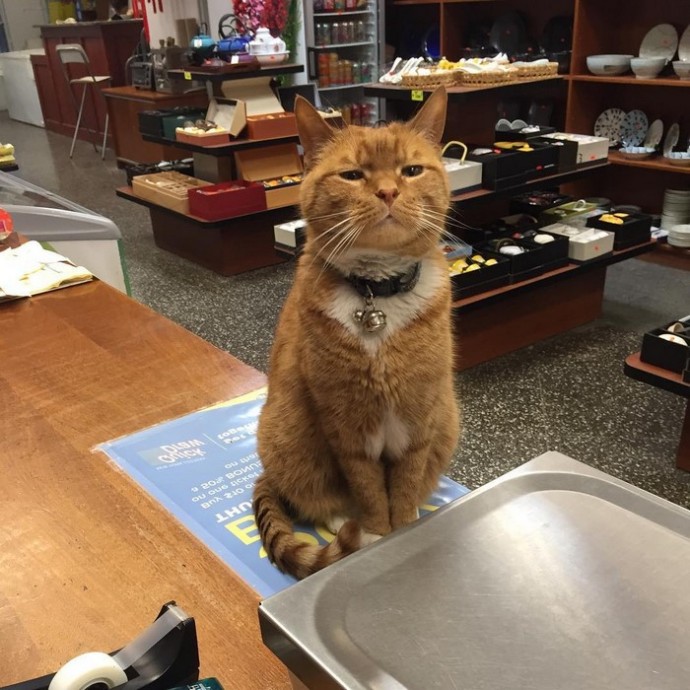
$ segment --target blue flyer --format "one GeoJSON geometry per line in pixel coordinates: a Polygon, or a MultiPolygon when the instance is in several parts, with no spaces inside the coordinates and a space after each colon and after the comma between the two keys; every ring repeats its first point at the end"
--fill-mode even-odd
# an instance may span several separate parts
{"type": "MultiPolygon", "coordinates": [[[[296,579],[282,573],[269,562],[261,543],[252,510],[252,490],[262,470],[256,447],[256,433],[260,411],[266,396],[266,388],[161,424],[126,437],[106,443],[98,447],[163,505],[198,538],[212,550],[262,597],[272,595],[294,583],[296,579]]],[[[467,493],[467,488],[443,476],[437,490],[420,512],[425,514],[467,493]]],[[[295,525],[297,537],[314,544],[326,544],[334,537],[322,527],[295,525]]]]}

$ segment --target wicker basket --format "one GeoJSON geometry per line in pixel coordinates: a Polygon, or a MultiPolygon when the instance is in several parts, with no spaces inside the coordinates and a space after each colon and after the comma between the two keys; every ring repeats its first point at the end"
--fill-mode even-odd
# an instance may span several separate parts
{"type": "Polygon", "coordinates": [[[488,86],[511,82],[517,78],[517,70],[497,70],[495,71],[487,71],[476,73],[456,71],[456,83],[463,86],[488,86]]]}
{"type": "Polygon", "coordinates": [[[529,63],[517,66],[517,76],[519,79],[542,78],[552,76],[556,76],[558,73],[558,62],[549,62],[545,64],[536,64],[532,65],[529,63]]]}
{"type": "Polygon", "coordinates": [[[427,75],[409,74],[402,75],[402,85],[409,88],[418,89],[425,89],[434,88],[442,85],[449,86],[453,85],[455,82],[454,72],[447,70],[439,70],[427,75]]]}

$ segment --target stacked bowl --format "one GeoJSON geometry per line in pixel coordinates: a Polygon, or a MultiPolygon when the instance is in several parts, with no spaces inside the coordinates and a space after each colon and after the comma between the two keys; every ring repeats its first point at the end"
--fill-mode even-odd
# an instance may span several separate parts
{"type": "Polygon", "coordinates": [[[690,224],[681,224],[673,226],[669,231],[668,243],[673,246],[684,248],[690,248],[690,224]]]}
{"type": "Polygon", "coordinates": [[[690,223],[690,191],[676,190],[668,189],[665,191],[661,223],[661,229],[670,230],[675,227],[690,223]]]}

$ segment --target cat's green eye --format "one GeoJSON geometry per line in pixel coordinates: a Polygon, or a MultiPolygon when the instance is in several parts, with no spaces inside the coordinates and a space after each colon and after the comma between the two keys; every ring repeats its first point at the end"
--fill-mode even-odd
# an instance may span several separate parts
{"type": "Polygon", "coordinates": [[[414,177],[420,175],[424,170],[423,166],[419,165],[409,165],[403,167],[401,171],[401,175],[408,177],[414,177]]]}
{"type": "Polygon", "coordinates": [[[349,170],[339,173],[340,177],[346,180],[354,181],[359,180],[364,178],[364,174],[362,170],[355,169],[349,170]]]}

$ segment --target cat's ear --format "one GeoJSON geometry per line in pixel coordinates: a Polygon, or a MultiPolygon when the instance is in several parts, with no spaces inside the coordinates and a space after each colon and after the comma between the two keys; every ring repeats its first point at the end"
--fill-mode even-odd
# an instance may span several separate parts
{"type": "Polygon", "coordinates": [[[320,149],[332,138],[334,131],[324,120],[317,110],[313,107],[309,101],[298,95],[295,100],[294,109],[298,131],[301,143],[304,149],[306,167],[310,168],[320,149]]]}
{"type": "Polygon", "coordinates": [[[412,130],[424,136],[434,144],[439,144],[441,141],[446,122],[447,100],[447,95],[445,87],[441,86],[435,90],[415,116],[408,124],[412,130]]]}

